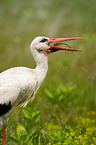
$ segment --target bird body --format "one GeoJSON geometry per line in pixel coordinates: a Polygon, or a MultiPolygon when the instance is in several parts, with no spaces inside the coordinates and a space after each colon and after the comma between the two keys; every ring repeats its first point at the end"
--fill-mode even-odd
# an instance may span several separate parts
{"type": "MultiPolygon", "coordinates": [[[[25,67],[17,67],[11,68],[1,73],[0,74],[0,117],[1,125],[3,132],[6,127],[7,120],[14,110],[17,105],[22,104],[24,107],[28,102],[29,100],[34,98],[36,92],[39,88],[46,75],[48,68],[48,54],[54,52],[58,50],[67,50],[76,51],[80,51],[80,50],[69,48],[62,47],[56,46],[56,42],[54,46],[51,46],[50,43],[52,42],[63,41],[68,40],[81,39],[81,37],[67,38],[54,38],[40,37],[36,37],[32,42],[30,46],[31,50],[31,52],[36,62],[36,68],[34,69],[29,68],[25,67]]],[[[3,138],[5,138],[4,136],[3,138]]]]}
{"type": "Polygon", "coordinates": [[[21,101],[21,103],[25,101],[23,100],[29,99],[32,95],[33,94],[34,94],[38,87],[39,89],[40,85],[42,82],[46,74],[44,71],[38,72],[38,68],[34,69],[35,70],[24,67],[16,67],[9,69],[5,71],[0,74],[0,104],[7,104],[5,105],[9,104],[10,101],[12,106],[13,106],[13,105],[18,98],[19,97],[21,96],[22,98],[20,102],[18,102],[18,105],[21,101]]]}
{"type": "MultiPolygon", "coordinates": [[[[37,65],[36,69],[32,69],[24,67],[16,67],[9,69],[5,71],[0,74],[0,112],[1,118],[3,117],[7,122],[6,117],[6,112],[7,114],[7,119],[10,115],[10,111],[8,110],[11,110],[11,115],[17,105],[19,104],[23,104],[21,105],[24,106],[28,103],[29,100],[34,98],[36,92],[40,86],[46,74],[47,70],[45,70],[45,72],[38,68],[38,66],[37,65]],[[38,71],[39,70],[41,71],[38,71]]],[[[3,127],[4,128],[6,124],[4,124],[3,127]]]]}

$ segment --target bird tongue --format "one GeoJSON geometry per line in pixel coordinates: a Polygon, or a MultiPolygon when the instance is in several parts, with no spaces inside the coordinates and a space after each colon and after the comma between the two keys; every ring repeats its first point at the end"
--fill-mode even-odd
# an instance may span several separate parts
{"type": "MultiPolygon", "coordinates": [[[[65,47],[56,46],[57,44],[54,45],[50,45],[50,43],[52,43],[53,42],[54,43],[54,42],[60,42],[60,41],[76,40],[76,39],[82,39],[82,37],[70,37],[70,38],[50,38],[50,40],[49,40],[49,46],[51,47],[48,50],[49,53],[54,52],[59,50],[67,50],[67,51],[83,51],[79,49],[67,48],[65,47]]],[[[58,44],[59,44],[59,43],[58,44]]]]}

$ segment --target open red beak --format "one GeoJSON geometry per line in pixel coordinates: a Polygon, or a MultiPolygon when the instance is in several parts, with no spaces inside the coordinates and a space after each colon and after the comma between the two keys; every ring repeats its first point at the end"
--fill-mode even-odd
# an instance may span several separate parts
{"type": "MultiPolygon", "coordinates": [[[[71,40],[82,39],[82,37],[71,37],[69,38],[50,38],[49,43],[48,43],[50,47],[48,51],[49,53],[54,52],[59,50],[63,50],[74,51],[83,51],[79,49],[74,49],[69,47],[69,48],[57,46],[57,44],[59,45],[60,43],[56,43],[52,46],[52,45],[49,44],[53,42],[54,43],[55,42],[66,41],[71,40]]],[[[62,44],[63,43],[61,43],[61,44],[62,44]]]]}

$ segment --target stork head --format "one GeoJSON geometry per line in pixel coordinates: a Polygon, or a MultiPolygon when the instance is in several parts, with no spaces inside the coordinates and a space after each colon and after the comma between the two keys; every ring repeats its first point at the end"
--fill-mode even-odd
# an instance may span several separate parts
{"type": "MultiPolygon", "coordinates": [[[[42,53],[46,55],[53,52],[60,50],[76,51],[82,51],[79,49],[75,49],[68,47],[70,48],[62,47],[61,47],[57,45],[64,44],[66,43],[57,43],[55,42],[65,41],[78,39],[82,39],[82,37],[77,37],[63,38],[51,38],[45,37],[39,36],[41,37],[36,37],[32,42],[30,46],[32,52],[35,51],[39,52],[37,53],[42,53]],[[56,44],[51,45],[52,42],[56,44]]],[[[67,43],[66,45],[68,46],[67,43]]]]}
{"type": "Polygon", "coordinates": [[[45,50],[49,49],[50,47],[49,45],[48,47],[49,38],[40,36],[41,37],[36,37],[32,42],[30,46],[32,52],[34,51],[38,51],[36,52],[41,53],[45,50]]]}
{"type": "MultiPolygon", "coordinates": [[[[70,48],[65,47],[61,47],[58,45],[64,44],[66,44],[61,42],[61,41],[65,41],[78,39],[82,39],[82,37],[77,37],[63,38],[51,38],[45,37],[39,36],[41,37],[36,37],[32,42],[30,46],[32,54],[33,54],[35,60],[37,56],[38,59],[45,56],[48,56],[48,54],[59,50],[63,50],[74,51],[82,51],[79,49],[75,49],[68,47],[70,48]],[[50,44],[52,43],[53,45],[50,44]]],[[[67,43],[66,45],[68,46],[67,43]]]]}

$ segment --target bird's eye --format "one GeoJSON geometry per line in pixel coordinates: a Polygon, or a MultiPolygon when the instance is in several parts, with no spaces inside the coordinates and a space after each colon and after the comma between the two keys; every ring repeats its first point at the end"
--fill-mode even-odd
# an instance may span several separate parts
{"type": "Polygon", "coordinates": [[[43,42],[48,41],[48,40],[44,38],[39,42],[43,42]]]}

